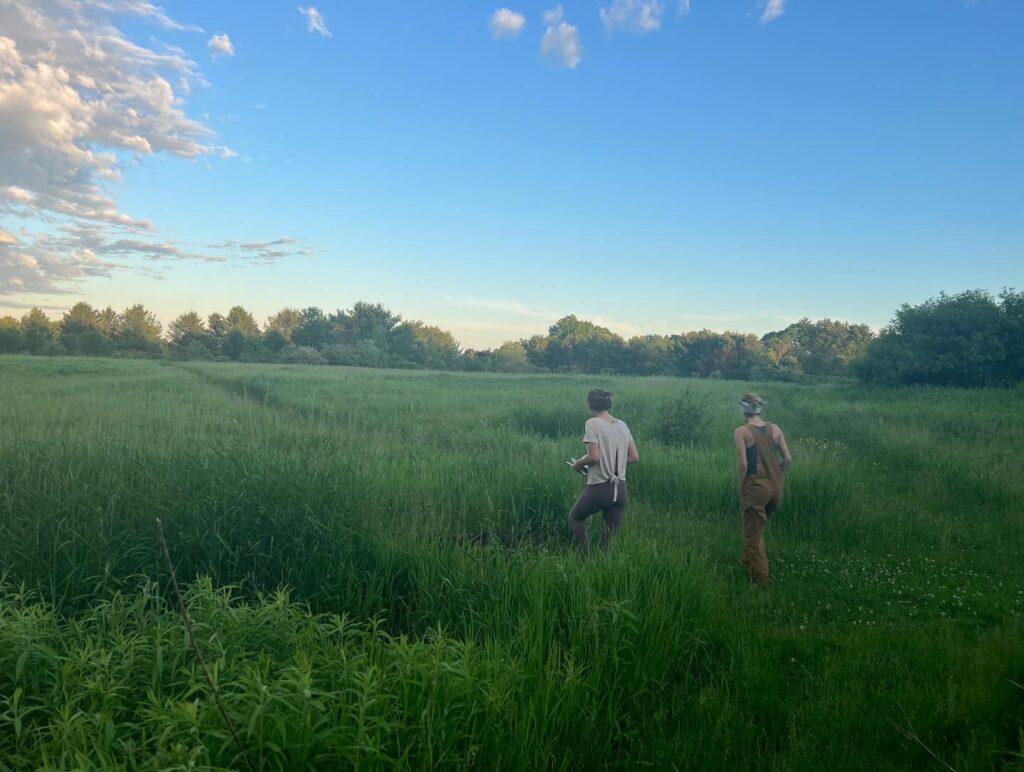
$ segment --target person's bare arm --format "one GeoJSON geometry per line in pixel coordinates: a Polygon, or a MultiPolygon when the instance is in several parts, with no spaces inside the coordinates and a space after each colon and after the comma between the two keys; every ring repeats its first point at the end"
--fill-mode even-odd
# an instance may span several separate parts
{"type": "Polygon", "coordinates": [[[577,459],[573,467],[574,470],[579,471],[585,466],[599,462],[600,458],[599,442],[586,442],[587,454],[581,458],[577,459]]]}
{"type": "Polygon", "coordinates": [[[776,441],[782,456],[782,460],[781,465],[784,470],[791,466],[793,460],[787,445],[784,433],[781,429],[776,426],[778,433],[776,441]]]}
{"type": "Polygon", "coordinates": [[[631,464],[639,462],[639,457],[637,449],[634,441],[630,440],[628,447],[627,456],[627,463],[631,464]]]}
{"type": "Polygon", "coordinates": [[[747,468],[746,445],[743,432],[742,427],[736,429],[734,433],[734,440],[737,453],[737,463],[738,487],[741,488],[746,475],[747,468]]]}

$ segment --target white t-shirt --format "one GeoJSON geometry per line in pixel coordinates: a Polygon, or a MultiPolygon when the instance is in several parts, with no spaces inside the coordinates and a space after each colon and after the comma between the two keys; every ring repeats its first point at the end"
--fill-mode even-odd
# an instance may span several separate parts
{"type": "Polygon", "coordinates": [[[611,421],[600,418],[591,418],[586,422],[583,443],[597,442],[599,446],[599,462],[588,466],[587,485],[601,484],[613,479],[625,480],[629,442],[633,439],[626,423],[618,419],[611,421]]]}

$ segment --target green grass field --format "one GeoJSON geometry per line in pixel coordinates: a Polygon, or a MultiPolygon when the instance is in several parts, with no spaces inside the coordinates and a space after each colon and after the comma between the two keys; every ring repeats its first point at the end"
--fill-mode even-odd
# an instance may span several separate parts
{"type": "Polygon", "coordinates": [[[159,517],[188,599],[199,642],[253,762],[261,769],[430,768],[508,769],[1020,769],[1024,712],[1024,438],[1019,413],[1024,391],[874,390],[858,387],[754,384],[788,437],[796,461],[767,537],[774,582],[765,592],[749,588],[741,565],[731,434],[743,383],[614,377],[468,375],[324,368],[4,357],[0,370],[0,769],[246,769],[214,705],[173,603],[155,532],[159,517]],[[630,423],[643,460],[630,470],[632,504],[612,550],[583,559],[569,547],[566,514],[582,482],[563,462],[581,449],[585,391],[599,384],[616,392],[615,413],[630,423]],[[670,426],[678,399],[710,410],[706,427],[670,426]]]}

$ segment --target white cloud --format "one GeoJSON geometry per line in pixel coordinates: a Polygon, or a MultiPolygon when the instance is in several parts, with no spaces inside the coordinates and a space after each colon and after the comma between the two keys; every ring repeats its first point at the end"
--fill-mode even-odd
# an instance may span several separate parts
{"type": "Polygon", "coordinates": [[[677,16],[684,16],[689,14],[691,9],[691,0],[679,0],[678,7],[677,16]]]}
{"type": "Polygon", "coordinates": [[[213,60],[234,57],[235,51],[232,42],[227,34],[215,34],[209,40],[207,45],[210,55],[213,60]]]}
{"type": "MultiPolygon", "coordinates": [[[[0,233],[0,294],[64,292],[76,288],[82,280],[124,269],[153,273],[146,265],[153,260],[184,259],[225,261],[249,259],[267,263],[289,252],[303,255],[305,247],[276,245],[253,251],[197,249],[159,236],[153,222],[120,211],[113,190],[125,166],[138,158],[161,153],[189,160],[204,156],[232,157],[235,151],[213,142],[213,131],[185,113],[185,100],[191,89],[207,85],[194,61],[180,49],[151,39],[144,45],[133,42],[116,26],[117,16],[128,14],[173,30],[196,30],[194,26],[177,23],[148,0],[0,0],[0,215],[5,227],[0,233]],[[11,232],[13,219],[32,226],[11,232]]],[[[214,36],[209,44],[222,52],[231,48],[227,36],[214,36]]]]}
{"type": "Polygon", "coordinates": [[[133,43],[96,10],[105,6],[124,14],[134,9],[149,16],[160,10],[140,1],[91,5],[65,0],[6,0],[0,4],[0,152],[0,184],[5,184],[9,201],[11,188],[20,191],[16,203],[40,211],[111,222],[144,229],[150,224],[119,212],[109,192],[109,183],[119,179],[126,154],[147,155],[163,152],[189,159],[215,150],[209,143],[213,132],[184,113],[181,91],[173,83],[203,84],[194,64],[180,49],[154,44],[148,48],[133,43]]]}
{"type": "Polygon", "coordinates": [[[299,6],[298,10],[305,17],[308,31],[317,33],[324,37],[331,37],[332,34],[327,27],[322,13],[316,8],[312,6],[304,7],[299,6]]]}
{"type": "Polygon", "coordinates": [[[611,5],[600,8],[599,15],[607,31],[613,31],[621,29],[636,32],[642,34],[660,29],[663,8],[659,0],[613,0],[611,5]]]}
{"type": "Polygon", "coordinates": [[[167,29],[179,31],[203,32],[202,28],[194,25],[183,24],[167,16],[162,7],[155,6],[147,0],[64,0],[66,6],[79,10],[89,7],[114,14],[136,15],[150,20],[167,29]]]}
{"type": "Polygon", "coordinates": [[[526,23],[525,15],[503,7],[495,10],[490,18],[488,26],[492,34],[495,38],[509,38],[517,36],[524,28],[526,23]]]}
{"type": "Polygon", "coordinates": [[[767,0],[765,7],[760,19],[762,24],[766,24],[776,19],[784,13],[784,8],[785,0],[767,0]]]}
{"type": "Polygon", "coordinates": [[[564,13],[561,5],[545,12],[543,18],[547,26],[541,40],[540,49],[543,56],[570,68],[575,68],[582,59],[583,49],[579,39],[579,33],[575,26],[564,21],[564,13]]]}

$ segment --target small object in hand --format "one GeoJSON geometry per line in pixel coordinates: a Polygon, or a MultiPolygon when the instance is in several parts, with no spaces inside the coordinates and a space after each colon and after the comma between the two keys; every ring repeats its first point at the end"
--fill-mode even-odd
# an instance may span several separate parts
{"type": "Polygon", "coordinates": [[[582,475],[586,476],[588,473],[588,467],[585,465],[577,469],[576,467],[577,459],[573,457],[569,457],[571,458],[566,463],[575,471],[582,475]]]}

